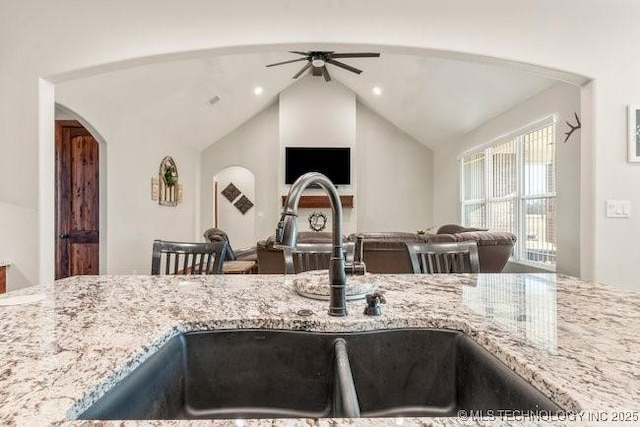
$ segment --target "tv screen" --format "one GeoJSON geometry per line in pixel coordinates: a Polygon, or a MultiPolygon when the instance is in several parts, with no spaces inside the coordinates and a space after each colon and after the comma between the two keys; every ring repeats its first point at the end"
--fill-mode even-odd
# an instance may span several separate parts
{"type": "Polygon", "coordinates": [[[350,147],[286,147],[285,152],[285,184],[293,184],[298,177],[308,172],[319,172],[325,175],[336,185],[350,185],[350,147]]]}

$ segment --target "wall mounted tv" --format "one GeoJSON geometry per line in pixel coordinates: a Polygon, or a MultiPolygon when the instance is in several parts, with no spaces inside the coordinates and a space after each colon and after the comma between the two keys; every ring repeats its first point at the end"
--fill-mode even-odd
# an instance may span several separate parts
{"type": "Polygon", "coordinates": [[[350,185],[350,147],[285,147],[285,184],[293,184],[298,177],[308,172],[319,172],[324,174],[336,185],[350,185]]]}

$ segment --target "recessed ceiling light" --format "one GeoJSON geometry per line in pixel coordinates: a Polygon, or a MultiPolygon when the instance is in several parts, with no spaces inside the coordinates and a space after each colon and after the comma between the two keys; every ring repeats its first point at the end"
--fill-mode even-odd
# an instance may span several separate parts
{"type": "Polygon", "coordinates": [[[376,87],[373,87],[372,91],[374,95],[378,96],[382,94],[382,88],[378,86],[374,86],[376,87]]]}
{"type": "Polygon", "coordinates": [[[258,86],[254,88],[254,94],[257,95],[261,95],[263,93],[264,89],[262,87],[258,86]]]}

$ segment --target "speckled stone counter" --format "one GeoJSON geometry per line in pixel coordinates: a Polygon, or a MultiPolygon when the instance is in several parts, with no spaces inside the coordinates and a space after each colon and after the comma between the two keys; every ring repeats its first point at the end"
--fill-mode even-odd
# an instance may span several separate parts
{"type": "MultiPolygon", "coordinates": [[[[186,331],[217,329],[258,328],[340,332],[419,327],[461,330],[568,411],[640,411],[640,294],[562,276],[497,274],[493,275],[372,275],[387,300],[382,317],[363,316],[363,301],[348,302],[349,316],[342,318],[327,316],[328,302],[304,298],[294,292],[291,276],[243,275],[190,277],[152,276],[91,276],[66,279],[49,286],[37,286],[0,296],[0,403],[0,425],[80,425],[87,422],[70,421],[173,336],[186,331]],[[301,309],[312,310],[314,314],[304,318],[296,313],[301,309]]],[[[455,418],[401,419],[406,424],[455,425],[462,421],[455,418]]],[[[329,425],[333,420],[278,420],[276,424],[329,425]]],[[[348,424],[389,425],[392,420],[339,420],[348,424]]],[[[257,425],[273,425],[269,419],[246,422],[257,425]]],[[[165,422],[140,423],[140,425],[161,425],[165,422]]],[[[220,425],[236,425],[231,421],[220,421],[220,425]]],[[[186,422],[173,422],[168,425],[182,425],[186,422]]]]}

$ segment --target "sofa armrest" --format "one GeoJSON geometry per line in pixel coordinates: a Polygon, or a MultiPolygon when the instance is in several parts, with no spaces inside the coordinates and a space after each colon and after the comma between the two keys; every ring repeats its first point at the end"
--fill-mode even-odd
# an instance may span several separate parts
{"type": "Polygon", "coordinates": [[[513,233],[500,231],[469,231],[453,234],[457,241],[475,241],[478,245],[478,254],[480,261],[480,273],[497,273],[501,272],[508,261],[510,257],[517,238],[513,233]]]}

